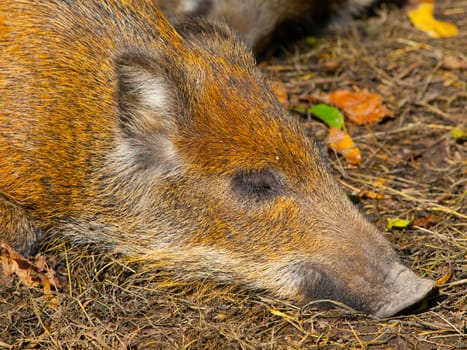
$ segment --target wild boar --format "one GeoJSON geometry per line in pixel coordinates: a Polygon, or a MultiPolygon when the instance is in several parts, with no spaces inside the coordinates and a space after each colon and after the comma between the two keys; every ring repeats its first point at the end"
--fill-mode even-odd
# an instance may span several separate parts
{"type": "Polygon", "coordinates": [[[159,261],[176,276],[185,280],[206,278],[263,289],[298,302],[316,299],[333,299],[380,317],[391,316],[424,298],[434,286],[432,281],[419,278],[402,264],[390,245],[347,199],[332,176],[315,142],[306,137],[297,122],[289,116],[255,66],[252,54],[227,26],[200,20],[182,20],[173,27],[152,3],[134,0],[2,0],[0,6],[0,236],[26,255],[32,253],[41,238],[58,233],[77,242],[88,242],[148,261],[159,261]]]}

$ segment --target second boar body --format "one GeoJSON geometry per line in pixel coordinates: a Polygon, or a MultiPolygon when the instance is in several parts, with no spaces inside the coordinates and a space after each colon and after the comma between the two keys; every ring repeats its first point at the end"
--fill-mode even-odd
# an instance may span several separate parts
{"type": "Polygon", "coordinates": [[[303,36],[318,31],[330,23],[338,23],[342,26],[349,22],[352,16],[361,12],[377,1],[374,0],[242,0],[154,0],[169,17],[183,16],[204,17],[213,20],[223,20],[232,28],[242,35],[248,45],[257,53],[262,51],[273,41],[284,39],[289,43],[292,37],[303,36]]]}

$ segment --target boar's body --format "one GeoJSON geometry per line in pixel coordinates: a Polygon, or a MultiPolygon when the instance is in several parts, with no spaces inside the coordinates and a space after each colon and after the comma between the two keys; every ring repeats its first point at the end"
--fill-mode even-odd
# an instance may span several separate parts
{"type": "Polygon", "coordinates": [[[315,144],[305,137],[296,122],[289,118],[255,68],[251,55],[226,27],[199,21],[178,23],[176,32],[155,7],[146,2],[127,0],[26,1],[2,0],[0,9],[0,236],[25,254],[31,253],[40,237],[52,234],[69,235],[74,241],[93,242],[148,261],[160,261],[182,279],[209,278],[267,289],[281,296],[298,300],[318,298],[334,299],[379,316],[389,316],[423,298],[432,287],[432,282],[420,279],[401,264],[389,244],[349,203],[328,171],[315,144]]]}
{"type": "Polygon", "coordinates": [[[359,13],[365,8],[376,2],[375,0],[250,0],[154,0],[169,17],[184,15],[191,16],[200,16],[212,19],[225,21],[229,26],[239,32],[255,52],[262,52],[273,36],[275,41],[279,41],[283,38],[289,43],[293,37],[303,36],[317,31],[330,22],[344,24],[354,15],[359,13]]]}

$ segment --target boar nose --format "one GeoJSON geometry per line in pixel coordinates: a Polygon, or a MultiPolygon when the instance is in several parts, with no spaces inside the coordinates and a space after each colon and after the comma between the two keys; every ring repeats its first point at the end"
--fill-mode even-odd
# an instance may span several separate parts
{"type": "Polygon", "coordinates": [[[434,281],[426,279],[420,278],[413,272],[401,264],[399,263],[394,263],[388,274],[384,284],[385,292],[383,298],[378,304],[374,313],[377,318],[385,318],[395,315],[416,304],[424,300],[433,290],[435,288],[434,281]]]}

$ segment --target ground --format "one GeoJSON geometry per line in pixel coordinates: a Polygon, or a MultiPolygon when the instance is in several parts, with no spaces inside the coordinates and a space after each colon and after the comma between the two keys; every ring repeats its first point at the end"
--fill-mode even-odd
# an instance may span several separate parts
{"type": "MultiPolygon", "coordinates": [[[[331,167],[339,181],[361,209],[384,233],[405,260],[419,275],[436,280],[453,274],[440,287],[438,296],[431,298],[427,309],[408,315],[379,320],[341,309],[322,310],[311,305],[298,307],[263,292],[205,282],[182,283],[172,280],[169,272],[149,271],[145,266],[90,248],[51,243],[44,246],[50,265],[54,266],[65,285],[56,293],[58,306],[39,288],[26,287],[15,279],[0,290],[0,348],[33,349],[310,349],[467,349],[467,308],[466,163],[464,139],[453,138],[451,131],[467,123],[467,69],[447,69],[444,57],[453,56],[467,60],[467,2],[463,0],[437,1],[437,15],[459,25],[459,35],[453,38],[431,39],[412,27],[401,9],[383,9],[375,17],[359,20],[344,32],[330,32],[313,44],[300,43],[289,48],[286,54],[268,58],[260,64],[266,75],[285,84],[291,109],[298,105],[307,105],[312,95],[344,88],[366,88],[383,96],[385,104],[394,112],[394,117],[377,124],[357,126],[347,121],[347,128],[362,152],[363,164],[358,167],[348,165],[338,156],[329,150],[331,167]],[[418,219],[410,228],[386,231],[387,220],[396,217],[418,219]],[[382,199],[368,198],[364,192],[385,195],[382,199]]],[[[307,115],[294,113],[310,136],[324,140],[327,132],[325,125],[307,115]]]]}

